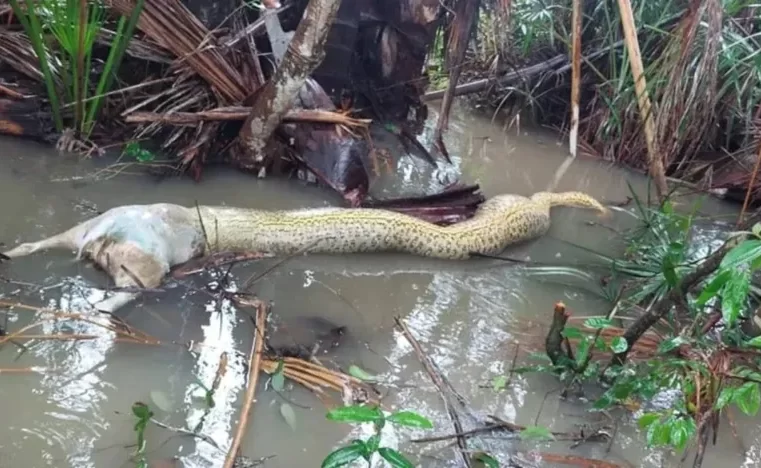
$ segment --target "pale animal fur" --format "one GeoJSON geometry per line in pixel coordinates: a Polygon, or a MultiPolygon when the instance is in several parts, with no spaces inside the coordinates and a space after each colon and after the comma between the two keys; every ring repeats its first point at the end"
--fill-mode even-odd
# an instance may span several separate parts
{"type": "MultiPolygon", "coordinates": [[[[276,211],[210,206],[188,207],[172,204],[132,205],[113,208],[64,232],[37,242],[24,243],[5,253],[11,259],[54,248],[75,250],[79,259],[84,256],[91,259],[109,274],[117,287],[157,288],[171,268],[198,256],[221,251],[257,251],[275,254],[312,253],[344,253],[394,251],[442,259],[465,259],[474,254],[496,255],[510,245],[545,235],[550,226],[550,207],[562,205],[593,209],[607,215],[607,209],[590,196],[580,192],[549,193],[541,192],[529,197],[507,194],[495,196],[482,204],[471,219],[448,226],[439,226],[405,214],[379,209],[322,208],[285,211],[276,211]]],[[[95,306],[99,309],[112,312],[137,297],[137,293],[120,291],[95,306]]]]}

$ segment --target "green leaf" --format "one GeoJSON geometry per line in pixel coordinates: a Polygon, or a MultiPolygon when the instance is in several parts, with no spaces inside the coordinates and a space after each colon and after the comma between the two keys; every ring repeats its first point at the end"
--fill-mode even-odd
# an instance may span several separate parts
{"type": "Polygon", "coordinates": [[[277,367],[275,372],[272,374],[271,381],[272,386],[275,391],[280,392],[284,390],[285,381],[284,370],[284,361],[280,360],[277,367]]]}
{"type": "Polygon", "coordinates": [[[414,468],[414,464],[413,464],[405,457],[402,454],[395,450],[387,447],[383,447],[378,449],[378,453],[393,467],[398,468],[414,468]]]}
{"type": "Polygon", "coordinates": [[[597,317],[593,317],[585,320],[584,325],[589,328],[596,329],[603,329],[612,326],[612,322],[610,319],[597,317]]]}
{"type": "Polygon", "coordinates": [[[667,283],[669,287],[673,287],[677,284],[678,280],[676,273],[675,264],[672,253],[668,253],[663,259],[662,268],[662,272],[667,283]]]}
{"type": "Polygon", "coordinates": [[[735,402],[739,409],[747,415],[752,416],[757,413],[761,404],[761,391],[758,384],[754,382],[747,382],[737,389],[737,394],[735,400],[735,402]]]}
{"type": "Polygon", "coordinates": [[[494,377],[492,381],[492,387],[495,392],[498,392],[502,390],[506,387],[507,381],[507,377],[503,375],[499,375],[499,376],[494,377]]]}
{"type": "Polygon", "coordinates": [[[665,445],[669,443],[671,432],[671,423],[668,419],[664,422],[660,422],[649,425],[647,439],[648,445],[653,446],[665,445]]]}
{"type": "Polygon", "coordinates": [[[659,413],[645,413],[638,419],[637,423],[640,428],[643,429],[648,427],[659,420],[661,416],[659,413]]]}
{"type": "Polygon", "coordinates": [[[541,439],[554,440],[554,437],[551,432],[547,428],[539,426],[528,426],[520,432],[520,437],[523,439],[541,439]]]}
{"type": "Polygon", "coordinates": [[[424,428],[428,429],[433,428],[432,422],[426,418],[416,413],[409,411],[403,411],[399,412],[396,412],[390,415],[385,419],[388,421],[397,424],[410,427],[424,428]]]}
{"type": "Polygon", "coordinates": [[[287,403],[283,403],[280,407],[280,411],[281,415],[289,426],[290,426],[292,430],[296,431],[296,416],[294,411],[291,405],[287,403]]]}
{"type": "Polygon", "coordinates": [[[761,237],[761,223],[757,223],[755,224],[754,224],[751,230],[754,236],[759,237],[761,237]]]}
{"type": "Polygon", "coordinates": [[[757,336],[745,342],[745,345],[748,346],[752,347],[761,348],[761,336],[757,336]]]}
{"type": "Polygon", "coordinates": [[[606,392],[597,399],[593,404],[593,408],[598,410],[607,408],[613,405],[614,400],[610,394],[606,392]]]}
{"type": "Polygon", "coordinates": [[[383,413],[381,411],[377,406],[353,405],[349,405],[333,409],[327,413],[326,418],[333,421],[348,422],[372,422],[384,419],[383,413]]]}
{"type": "Polygon", "coordinates": [[[673,446],[680,450],[683,450],[689,440],[691,439],[695,432],[696,428],[694,421],[690,418],[681,418],[671,423],[670,434],[670,441],[673,446]]]}
{"type": "Polygon", "coordinates": [[[368,438],[365,442],[365,444],[367,451],[365,455],[368,457],[373,453],[377,451],[380,445],[381,437],[379,434],[375,434],[368,438]]]}
{"type": "Polygon", "coordinates": [[[714,277],[712,281],[705,286],[696,301],[697,305],[701,307],[706,305],[710,300],[717,296],[727,282],[731,277],[732,273],[731,270],[725,270],[714,277]]]}
{"type": "Polygon", "coordinates": [[[744,264],[752,262],[761,256],[761,240],[754,239],[750,239],[742,242],[728,252],[722,260],[720,265],[721,269],[730,269],[742,264],[744,264]]]}
{"type": "Polygon", "coordinates": [[[344,466],[362,457],[366,452],[367,447],[363,441],[354,441],[352,444],[338,449],[329,454],[323,461],[321,465],[322,468],[336,468],[344,466]]]}
{"type": "Polygon", "coordinates": [[[591,342],[591,339],[584,339],[578,343],[577,350],[576,359],[576,363],[579,365],[583,364],[586,360],[588,354],[589,354],[591,342]]]}
{"type": "Polygon", "coordinates": [[[745,265],[741,267],[733,269],[731,277],[722,290],[722,315],[724,320],[728,326],[734,325],[742,310],[745,306],[750,288],[751,274],[750,269],[745,265]]]}
{"type": "Polygon", "coordinates": [[[132,407],[132,414],[142,421],[146,421],[153,417],[153,413],[147,405],[141,402],[135,402],[132,407]]]}
{"type": "Polygon", "coordinates": [[[716,409],[722,409],[734,400],[736,395],[736,387],[724,387],[720,393],[716,401],[715,405],[716,409]]]}
{"type": "Polygon", "coordinates": [[[374,376],[366,372],[366,371],[355,365],[351,365],[348,370],[349,374],[361,380],[366,381],[374,381],[378,378],[374,376]]]}
{"type": "Polygon", "coordinates": [[[625,352],[628,348],[628,343],[626,339],[620,336],[614,338],[611,342],[611,350],[615,353],[621,353],[625,352]]]}
{"type": "Polygon", "coordinates": [[[672,338],[665,340],[659,344],[657,351],[660,354],[664,354],[669,352],[676,348],[687,341],[683,336],[677,336],[672,338]]]}
{"type": "Polygon", "coordinates": [[[488,468],[499,468],[499,464],[497,460],[490,455],[486,453],[482,452],[478,452],[472,456],[471,460],[476,462],[480,462],[484,466],[488,468]]]}
{"type": "Polygon", "coordinates": [[[574,327],[568,327],[566,326],[561,333],[563,337],[570,339],[579,339],[583,338],[584,335],[582,333],[578,328],[574,327]]]}

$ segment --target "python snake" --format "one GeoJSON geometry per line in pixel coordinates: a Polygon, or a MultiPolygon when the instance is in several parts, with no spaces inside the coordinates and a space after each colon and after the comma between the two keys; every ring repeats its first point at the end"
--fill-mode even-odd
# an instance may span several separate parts
{"type": "MultiPolygon", "coordinates": [[[[187,207],[173,204],[131,205],[115,207],[66,231],[38,242],[24,243],[5,253],[7,257],[13,258],[52,248],[66,248],[87,256],[109,273],[117,287],[158,287],[171,268],[199,256],[221,251],[257,251],[275,254],[291,254],[301,252],[342,254],[360,252],[396,251],[428,257],[457,260],[466,259],[473,254],[496,255],[510,245],[542,236],[550,229],[550,208],[557,206],[570,206],[592,209],[606,215],[609,211],[591,196],[581,192],[540,192],[528,197],[510,194],[497,195],[484,202],[470,219],[448,226],[440,226],[412,216],[388,210],[369,208],[321,208],[275,211],[213,206],[187,207]]],[[[112,311],[133,299],[137,293],[122,292],[107,300],[101,309],[112,311]]]]}

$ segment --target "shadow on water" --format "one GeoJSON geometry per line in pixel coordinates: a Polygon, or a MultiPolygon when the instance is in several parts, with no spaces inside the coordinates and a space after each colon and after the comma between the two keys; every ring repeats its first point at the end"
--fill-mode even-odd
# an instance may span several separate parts
{"type": "MultiPolygon", "coordinates": [[[[591,420],[582,407],[545,395],[558,385],[551,377],[514,377],[506,389],[495,393],[490,384],[495,376],[508,373],[517,342],[542,339],[555,301],[562,300],[578,316],[606,314],[607,303],[584,288],[538,282],[505,262],[480,259],[463,262],[447,262],[389,254],[343,256],[308,256],[291,259],[255,283],[256,295],[273,303],[273,313],[277,321],[344,324],[349,331],[342,345],[320,359],[346,366],[354,364],[392,384],[384,401],[390,407],[414,410],[434,420],[435,431],[402,430],[386,434],[385,444],[418,456],[422,466],[457,466],[445,444],[407,444],[410,438],[453,432],[440,399],[404,337],[394,329],[393,316],[401,316],[438,366],[475,409],[519,424],[547,426],[566,431],[591,420]]],[[[0,467],[127,467],[134,445],[132,402],[151,403],[159,420],[173,427],[193,428],[203,418],[203,433],[225,449],[238,422],[252,332],[248,312],[203,294],[204,283],[219,279],[209,275],[146,298],[122,312],[132,325],[162,339],[204,344],[191,352],[181,346],[160,348],[118,343],[113,338],[79,342],[39,341],[22,354],[11,344],[0,349],[0,368],[38,366],[46,370],[40,374],[4,374],[0,378],[3,424],[0,428],[0,467]],[[216,393],[214,406],[205,417],[204,386],[210,386],[224,351],[229,353],[228,369],[216,393]]],[[[4,162],[0,175],[1,240],[10,245],[51,235],[95,213],[120,204],[158,202],[217,204],[264,208],[295,208],[330,205],[339,201],[326,191],[294,181],[260,180],[227,170],[209,170],[200,186],[184,178],[157,182],[145,176],[124,174],[96,182],[85,177],[105,165],[99,161],[80,162],[35,145],[7,139],[0,141],[4,162]]],[[[526,194],[546,189],[566,154],[556,135],[533,129],[506,128],[480,116],[459,110],[452,117],[447,143],[454,165],[430,171],[422,160],[406,156],[398,162],[397,175],[380,177],[373,188],[375,194],[397,194],[436,189],[455,180],[479,183],[487,196],[508,192],[526,194]]],[[[242,452],[253,458],[271,456],[265,467],[317,466],[333,447],[362,433],[325,420],[325,406],[298,386],[286,395],[296,414],[296,428],[289,427],[279,410],[285,399],[265,387],[263,377],[242,452]]],[[[0,274],[15,281],[2,286],[3,295],[31,303],[75,312],[97,299],[107,279],[67,253],[54,252],[0,266],[0,274]],[[20,282],[39,285],[31,289],[20,282]]],[[[579,210],[557,209],[549,236],[509,250],[512,257],[575,265],[589,260],[575,244],[612,254],[620,250],[610,229],[588,223],[595,216],[579,210]]],[[[642,193],[647,189],[643,179],[602,162],[578,160],[567,171],[556,190],[581,190],[606,201],[622,201],[629,195],[627,181],[642,193]]],[[[679,466],[679,458],[648,449],[631,421],[622,420],[609,454],[604,444],[584,444],[573,453],[642,467],[679,466]]],[[[146,433],[150,458],[180,456],[184,467],[220,467],[225,455],[211,444],[150,425],[146,433]]],[[[728,435],[710,450],[705,465],[748,466],[728,435]]],[[[102,329],[85,322],[47,322],[38,332],[104,333],[102,329]]],[[[274,259],[235,268],[233,287],[270,266],[274,259]]],[[[10,332],[35,321],[35,313],[15,308],[8,312],[10,332]]],[[[732,221],[737,209],[706,199],[702,212],[732,221]]],[[[758,426],[748,425],[743,432],[751,454],[759,455],[758,426]]],[[[568,442],[538,445],[539,450],[567,452],[568,442]]],[[[617,212],[614,228],[628,226],[630,216],[617,212]]],[[[706,243],[723,227],[705,224],[706,243]]],[[[525,450],[536,446],[508,444],[502,447],[525,450]]],[[[392,140],[387,142],[394,154],[403,152],[392,140]]]]}

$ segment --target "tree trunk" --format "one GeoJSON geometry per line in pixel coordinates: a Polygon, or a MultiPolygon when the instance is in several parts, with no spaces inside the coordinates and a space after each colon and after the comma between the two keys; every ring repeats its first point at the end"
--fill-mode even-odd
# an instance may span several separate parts
{"type": "Polygon", "coordinates": [[[250,114],[239,134],[239,148],[232,156],[234,163],[241,168],[251,170],[261,170],[265,159],[267,143],[272,134],[290,108],[295,98],[309,76],[322,61],[325,55],[324,46],[338,9],[342,0],[310,0],[302,18],[280,66],[261,91],[255,96],[250,114]]]}

